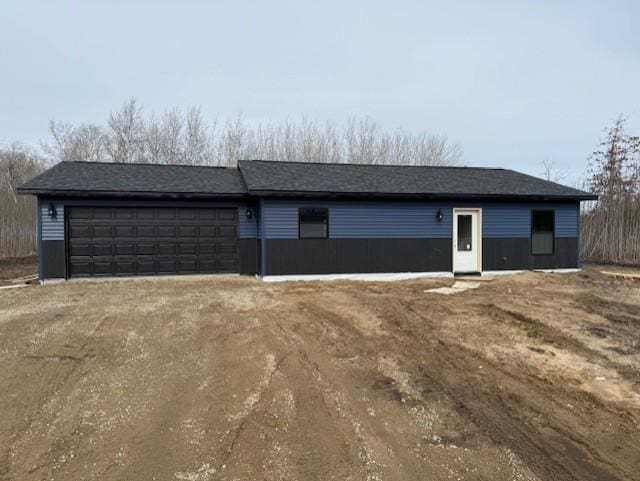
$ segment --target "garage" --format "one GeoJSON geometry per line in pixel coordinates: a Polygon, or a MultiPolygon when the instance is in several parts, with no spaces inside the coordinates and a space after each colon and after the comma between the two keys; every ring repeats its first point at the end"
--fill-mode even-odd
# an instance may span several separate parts
{"type": "Polygon", "coordinates": [[[239,266],[238,243],[238,208],[203,207],[195,208],[188,207],[68,206],[65,213],[67,236],[67,277],[162,275],[218,273],[238,273],[239,266]]]}

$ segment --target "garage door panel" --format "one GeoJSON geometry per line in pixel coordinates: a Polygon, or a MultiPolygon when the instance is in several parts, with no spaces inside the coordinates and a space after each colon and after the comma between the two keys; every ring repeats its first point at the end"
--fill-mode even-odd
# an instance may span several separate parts
{"type": "Polygon", "coordinates": [[[159,226],[157,227],[158,231],[158,237],[172,238],[176,237],[176,230],[175,226],[159,226]]]}
{"type": "Polygon", "coordinates": [[[238,267],[237,262],[236,260],[232,259],[220,259],[219,262],[219,270],[222,272],[237,272],[238,267]]]}
{"type": "Polygon", "coordinates": [[[91,227],[90,237],[95,239],[100,238],[112,238],[112,226],[98,226],[100,225],[91,227]]]}
{"type": "Polygon", "coordinates": [[[90,256],[92,252],[92,246],[88,244],[71,244],[69,250],[69,254],[72,256],[90,256]]]}
{"type": "Polygon", "coordinates": [[[150,275],[156,273],[155,261],[151,260],[152,261],[144,261],[138,260],[137,263],[137,273],[140,275],[150,275]]]}
{"type": "Polygon", "coordinates": [[[216,243],[212,242],[207,242],[203,243],[199,243],[199,254],[202,255],[212,255],[216,253],[217,251],[216,247],[216,243]]]}
{"type": "Polygon", "coordinates": [[[113,248],[112,244],[96,244],[94,245],[93,246],[93,255],[96,256],[111,256],[112,254],[112,248],[113,248]]]}
{"type": "Polygon", "coordinates": [[[198,230],[198,226],[184,226],[184,225],[178,227],[178,236],[181,237],[197,237],[198,230]]]}
{"type": "Polygon", "coordinates": [[[228,241],[223,241],[218,244],[218,252],[221,254],[236,254],[237,250],[237,246],[235,243],[228,241]]]}
{"type": "Polygon", "coordinates": [[[135,247],[134,244],[127,244],[119,243],[115,245],[115,256],[130,255],[134,255],[135,251],[135,247]]]}
{"type": "Polygon", "coordinates": [[[176,261],[174,260],[158,260],[158,272],[161,273],[175,273],[177,272],[176,265],[176,261]]]}
{"type": "Polygon", "coordinates": [[[95,219],[111,219],[113,216],[113,209],[109,208],[93,208],[92,211],[92,218],[95,219]]]}
{"type": "Polygon", "coordinates": [[[174,208],[159,208],[158,211],[158,217],[156,217],[160,220],[174,220],[176,217],[176,209],[174,208]]]}
{"type": "Polygon", "coordinates": [[[193,273],[198,272],[198,260],[196,259],[191,259],[189,260],[183,259],[179,261],[179,270],[180,272],[184,272],[193,273]]]}
{"type": "Polygon", "coordinates": [[[158,247],[158,255],[163,256],[173,256],[177,254],[176,244],[159,244],[158,247]]]}
{"type": "Polygon", "coordinates": [[[224,225],[218,227],[218,237],[223,237],[234,238],[236,233],[236,227],[231,225],[224,225]]]}
{"type": "Polygon", "coordinates": [[[126,226],[118,225],[116,226],[115,227],[115,234],[114,232],[115,237],[125,237],[132,238],[136,236],[134,234],[135,230],[135,226],[131,225],[126,226]]]}
{"type": "Polygon", "coordinates": [[[180,220],[194,220],[197,218],[196,209],[187,208],[177,209],[178,216],[176,217],[180,220]]]}
{"type": "Polygon", "coordinates": [[[136,215],[137,219],[142,220],[150,220],[155,218],[155,209],[151,208],[139,208],[137,209],[136,210],[136,215]]]}
{"type": "Polygon", "coordinates": [[[119,260],[114,262],[115,272],[117,275],[133,275],[136,273],[135,264],[134,260],[128,261],[119,260]]]}
{"type": "Polygon", "coordinates": [[[71,264],[70,269],[70,274],[73,278],[73,276],[87,276],[91,275],[91,263],[89,262],[76,261],[71,264]]]}
{"type": "Polygon", "coordinates": [[[153,255],[155,254],[155,244],[151,243],[147,244],[148,243],[140,243],[136,245],[136,255],[140,256],[140,255],[144,256],[153,255]]]}
{"type": "Polygon", "coordinates": [[[91,208],[87,207],[70,207],[68,213],[68,217],[74,219],[89,219],[91,215],[91,208]]]}
{"type": "Polygon", "coordinates": [[[118,219],[133,219],[135,215],[135,209],[131,208],[119,208],[115,209],[115,218],[118,219]]]}
{"type": "Polygon", "coordinates": [[[210,208],[202,208],[204,209],[199,209],[198,214],[199,219],[202,220],[215,220],[216,218],[216,209],[210,208]]]}
{"type": "Polygon", "coordinates": [[[216,212],[218,212],[218,219],[221,220],[235,220],[236,216],[236,210],[228,209],[220,209],[216,212]]]}
{"type": "Polygon", "coordinates": [[[217,266],[217,261],[214,259],[199,259],[198,264],[198,272],[218,272],[219,270],[217,266]]]}
{"type": "Polygon", "coordinates": [[[93,275],[108,275],[113,273],[113,267],[111,261],[93,261],[93,275]]]}
{"type": "Polygon", "coordinates": [[[199,227],[199,237],[203,238],[204,237],[212,238],[216,237],[216,227],[212,225],[204,225],[199,227]]]}
{"type": "Polygon", "coordinates": [[[137,226],[136,229],[136,237],[141,238],[154,238],[155,236],[155,230],[154,226],[137,226]]]}
{"type": "Polygon", "coordinates": [[[238,272],[237,208],[111,207],[69,207],[67,213],[68,225],[67,229],[69,250],[69,276],[145,275],[232,272],[238,272]]]}
{"type": "Polygon", "coordinates": [[[178,254],[195,255],[197,254],[197,244],[193,243],[180,243],[178,249],[178,254]]]}
{"type": "Polygon", "coordinates": [[[72,239],[73,238],[89,238],[90,236],[90,227],[88,226],[72,226],[69,233],[72,239]]]}

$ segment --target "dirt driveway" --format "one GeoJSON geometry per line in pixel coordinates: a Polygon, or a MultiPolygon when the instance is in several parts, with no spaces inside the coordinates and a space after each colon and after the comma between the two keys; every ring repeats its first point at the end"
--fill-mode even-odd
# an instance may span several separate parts
{"type": "Polygon", "coordinates": [[[451,296],[424,293],[425,289],[453,282],[429,280],[386,283],[345,282],[268,284],[249,278],[227,277],[200,279],[73,283],[0,291],[0,479],[33,480],[400,480],[640,480],[640,283],[616,279],[589,268],[579,274],[526,274],[500,277],[473,290],[451,296]]]}

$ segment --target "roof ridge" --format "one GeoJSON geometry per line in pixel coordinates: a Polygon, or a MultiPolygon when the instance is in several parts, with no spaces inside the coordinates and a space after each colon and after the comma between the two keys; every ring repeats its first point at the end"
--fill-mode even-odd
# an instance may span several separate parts
{"type": "Polygon", "coordinates": [[[454,169],[466,169],[489,170],[513,170],[501,167],[487,167],[458,165],[423,165],[401,164],[382,164],[360,163],[338,162],[303,161],[287,161],[275,160],[253,159],[239,159],[237,163],[244,162],[254,162],[280,164],[318,165],[352,166],[361,167],[388,167],[431,168],[454,169]]]}
{"type": "Polygon", "coordinates": [[[141,166],[164,167],[183,167],[196,168],[219,169],[225,169],[234,170],[238,167],[226,166],[204,165],[177,164],[173,163],[168,164],[160,163],[130,162],[111,162],[95,161],[73,160],[64,160],[60,163],[95,164],[100,165],[130,165],[141,166]]]}

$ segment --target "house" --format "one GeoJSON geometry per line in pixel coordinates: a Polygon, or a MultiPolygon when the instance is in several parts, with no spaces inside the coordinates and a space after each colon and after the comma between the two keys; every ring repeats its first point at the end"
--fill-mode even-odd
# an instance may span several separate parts
{"type": "Polygon", "coordinates": [[[503,168],[396,166],[306,163],[242,160],[236,168],[167,165],[61,162],[23,185],[18,193],[37,195],[39,279],[205,273],[235,273],[264,276],[357,273],[463,273],[502,270],[576,268],[580,266],[580,201],[597,199],[591,194],[503,168]]]}

